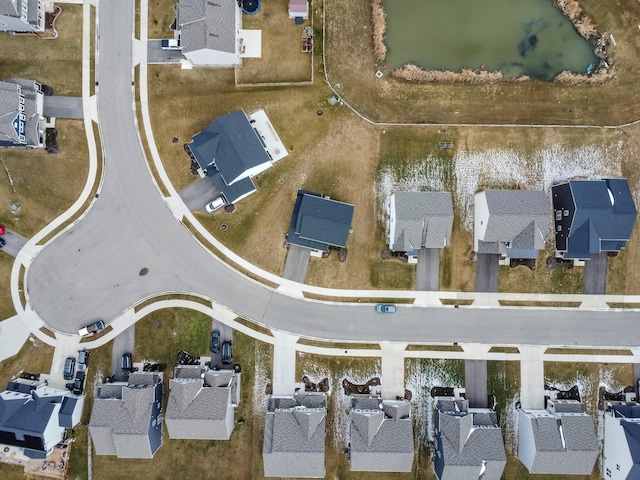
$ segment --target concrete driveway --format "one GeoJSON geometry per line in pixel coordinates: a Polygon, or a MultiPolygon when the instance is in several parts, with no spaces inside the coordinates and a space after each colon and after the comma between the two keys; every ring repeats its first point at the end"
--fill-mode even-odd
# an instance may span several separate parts
{"type": "Polygon", "coordinates": [[[608,257],[607,253],[601,253],[599,254],[593,254],[590,260],[585,262],[584,273],[583,294],[606,294],[606,285],[608,261],[608,257]]]}
{"type": "Polygon", "coordinates": [[[304,283],[310,258],[310,249],[295,245],[290,245],[287,253],[283,277],[300,283],[304,283]]]}
{"type": "MultiPolygon", "coordinates": [[[[218,353],[211,352],[211,359],[210,368],[215,369],[227,369],[232,368],[232,365],[222,363],[222,346],[224,342],[229,341],[233,342],[233,329],[229,326],[213,318],[212,321],[212,332],[217,329],[220,333],[220,348],[218,353]]],[[[234,363],[236,360],[234,357],[233,359],[234,363]]],[[[233,348],[232,353],[233,355],[233,348]]]]}
{"type": "MultiPolygon", "coordinates": [[[[205,212],[205,205],[220,195],[220,193],[213,184],[209,178],[203,177],[179,192],[180,197],[190,210],[205,212]]],[[[186,161],[185,163],[185,168],[187,168],[186,161]]]]}
{"type": "MultiPolygon", "coordinates": [[[[128,353],[134,354],[135,325],[132,325],[114,338],[112,349],[112,361],[111,363],[112,367],[111,374],[116,376],[116,381],[124,381],[126,380],[122,373],[122,358],[123,354],[128,353]]],[[[133,362],[137,359],[133,358],[133,362]]]]}
{"type": "Polygon", "coordinates": [[[499,264],[500,254],[481,254],[479,253],[477,257],[476,268],[476,292],[498,292],[498,280],[499,264]]]}
{"type": "Polygon", "coordinates": [[[416,290],[421,291],[439,291],[439,286],[440,252],[440,249],[432,248],[421,248],[419,252],[416,270],[416,290]]]}
{"type": "Polygon", "coordinates": [[[181,61],[186,59],[179,50],[163,50],[161,47],[161,40],[148,40],[147,47],[147,64],[179,64],[181,61]]]}
{"type": "Polygon", "coordinates": [[[0,251],[12,256],[15,257],[18,253],[24,246],[27,243],[28,239],[8,229],[5,229],[5,232],[2,236],[6,243],[5,245],[0,251]]]}

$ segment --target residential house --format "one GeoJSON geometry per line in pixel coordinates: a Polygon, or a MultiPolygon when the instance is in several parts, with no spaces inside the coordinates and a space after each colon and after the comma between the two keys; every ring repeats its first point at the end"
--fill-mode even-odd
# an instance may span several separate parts
{"type": "Polygon", "coordinates": [[[170,392],[165,417],[169,438],[176,439],[229,440],[235,423],[235,411],[240,400],[240,374],[232,370],[213,370],[195,366],[177,366],[174,377],[170,382],[170,392]]]}
{"type": "Polygon", "coordinates": [[[309,19],[309,4],[308,0],[289,0],[288,11],[289,18],[309,19]]]}
{"type": "Polygon", "coordinates": [[[585,413],[582,403],[575,400],[547,400],[546,410],[518,410],[518,457],[531,474],[590,475],[600,451],[599,443],[596,437],[593,418],[585,413]]]}
{"type": "Polygon", "coordinates": [[[295,205],[291,216],[290,227],[286,237],[287,243],[304,247],[317,252],[324,252],[328,251],[329,246],[346,247],[347,239],[351,229],[354,206],[325,197],[320,194],[298,189],[295,205]]]}
{"type": "Polygon", "coordinates": [[[388,204],[388,240],[389,248],[395,252],[406,252],[407,257],[417,257],[419,250],[424,247],[429,248],[442,248],[450,245],[453,222],[453,206],[451,194],[447,192],[396,192],[390,196],[388,204]]]}
{"type": "Polygon", "coordinates": [[[94,405],[89,424],[89,428],[96,455],[114,455],[120,458],[152,458],[162,443],[162,396],[163,390],[162,373],[132,373],[126,382],[105,383],[96,387],[94,405]]]}
{"type": "Polygon", "coordinates": [[[486,408],[469,408],[469,401],[458,397],[438,397],[435,410],[435,437],[434,470],[439,480],[500,480],[506,464],[506,457],[502,433],[497,421],[497,416],[493,410],[486,408]]]}
{"type": "Polygon", "coordinates": [[[277,161],[285,157],[288,153],[275,131],[264,110],[259,110],[248,116],[240,110],[217,118],[192,138],[191,142],[185,145],[186,150],[212,182],[218,195],[222,195],[227,203],[234,204],[257,190],[251,178],[269,168],[277,161]]]}
{"type": "Polygon", "coordinates": [[[474,234],[474,250],[480,254],[500,254],[502,259],[536,259],[539,251],[545,248],[545,238],[551,228],[550,207],[546,194],[542,191],[512,190],[486,190],[475,195],[474,211],[475,215],[474,234]]]}
{"type": "Polygon", "coordinates": [[[218,0],[214,1],[202,0],[181,0],[176,6],[176,19],[175,23],[176,35],[180,40],[180,44],[183,55],[194,65],[203,66],[241,66],[241,47],[240,32],[242,25],[241,11],[237,0],[218,0]]]}
{"type": "Polygon", "coordinates": [[[36,459],[45,458],[59,442],[63,441],[65,437],[65,430],[75,427],[81,421],[81,415],[84,404],[84,396],[73,395],[70,391],[56,388],[49,387],[46,381],[30,380],[20,378],[9,382],[6,389],[0,395],[0,444],[21,448],[25,456],[36,459]]]}
{"type": "Polygon", "coordinates": [[[372,397],[364,395],[353,395],[351,399],[350,426],[350,460],[351,470],[358,471],[387,472],[411,472],[414,456],[414,438],[410,403],[405,400],[384,400],[380,397],[372,397]]]}
{"type": "Polygon", "coordinates": [[[40,84],[32,80],[13,78],[0,83],[0,146],[36,148],[43,147],[45,138],[44,131],[43,101],[44,95],[40,84]]]}
{"type": "Polygon", "coordinates": [[[607,252],[617,252],[626,247],[634,227],[637,215],[636,206],[626,179],[604,179],[600,180],[572,180],[552,186],[555,242],[556,254],[566,259],[590,260],[592,254],[607,252]]]}
{"type": "Polygon", "coordinates": [[[603,471],[605,480],[632,480],[640,478],[640,405],[635,402],[624,402],[611,405],[607,410],[604,416],[604,442],[603,471]]]}
{"type": "Polygon", "coordinates": [[[0,32],[23,33],[30,33],[43,32],[45,29],[45,2],[41,0],[0,0],[0,32]]]}
{"type": "Polygon", "coordinates": [[[325,474],[324,458],[325,444],[326,394],[315,393],[297,393],[291,397],[277,397],[273,396],[269,398],[265,423],[263,453],[264,477],[324,478],[325,474]]]}

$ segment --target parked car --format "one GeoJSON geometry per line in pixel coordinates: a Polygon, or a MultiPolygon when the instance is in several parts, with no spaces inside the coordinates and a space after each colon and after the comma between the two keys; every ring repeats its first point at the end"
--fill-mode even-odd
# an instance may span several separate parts
{"type": "Polygon", "coordinates": [[[4,247],[6,243],[4,239],[0,237],[0,248],[4,247]]]}
{"type": "Polygon", "coordinates": [[[210,349],[212,353],[219,353],[220,347],[220,332],[217,330],[213,330],[211,337],[210,349]]]}
{"type": "Polygon", "coordinates": [[[0,225],[0,235],[1,235],[5,234],[6,230],[4,226],[2,225],[0,225]]]}
{"type": "Polygon", "coordinates": [[[78,332],[80,336],[86,336],[93,335],[97,333],[105,328],[105,324],[103,320],[99,320],[95,322],[80,329],[78,332]]]}
{"type": "Polygon", "coordinates": [[[81,395],[83,393],[84,389],[84,383],[86,376],[85,372],[83,371],[78,371],[76,374],[74,384],[73,382],[73,387],[72,392],[77,395],[81,395]]]}
{"type": "Polygon", "coordinates": [[[72,380],[74,375],[75,370],[75,366],[76,360],[72,357],[68,357],[65,361],[63,373],[63,376],[65,380],[72,380]]]}
{"type": "Polygon", "coordinates": [[[132,355],[129,353],[125,353],[122,357],[122,375],[126,377],[130,376],[132,367],[132,355]]]}
{"type": "Polygon", "coordinates": [[[208,213],[212,213],[222,207],[226,204],[226,202],[225,198],[221,195],[213,200],[205,206],[205,208],[208,213]]]}
{"type": "Polygon", "coordinates": [[[222,363],[225,364],[231,364],[232,362],[232,345],[230,341],[225,341],[222,345],[222,363]]]}
{"type": "Polygon", "coordinates": [[[395,313],[396,311],[396,305],[392,304],[380,304],[376,305],[376,311],[379,313],[395,313]]]}
{"type": "Polygon", "coordinates": [[[161,49],[168,50],[180,50],[180,44],[178,39],[162,39],[161,42],[161,49]]]}
{"type": "Polygon", "coordinates": [[[78,352],[78,370],[86,370],[88,366],[89,357],[90,353],[88,350],[84,349],[78,352]]]}

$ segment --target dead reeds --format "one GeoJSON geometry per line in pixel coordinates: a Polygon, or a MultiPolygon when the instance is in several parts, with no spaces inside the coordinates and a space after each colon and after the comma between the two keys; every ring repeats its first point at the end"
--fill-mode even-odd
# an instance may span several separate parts
{"type": "Polygon", "coordinates": [[[568,17],[573,24],[575,29],[583,38],[588,39],[599,36],[596,24],[588,17],[584,14],[577,0],[555,0],[556,6],[562,11],[564,15],[568,17]]]}
{"type": "Polygon", "coordinates": [[[413,64],[407,64],[393,72],[392,75],[395,78],[418,83],[428,82],[457,83],[470,83],[474,84],[485,83],[493,83],[502,80],[503,76],[502,72],[475,71],[468,69],[464,69],[460,72],[433,70],[424,70],[413,64]]]}
{"type": "Polygon", "coordinates": [[[566,85],[598,85],[603,84],[613,79],[615,75],[612,69],[601,69],[591,75],[577,74],[567,71],[563,71],[554,78],[555,83],[566,85]]]}
{"type": "Polygon", "coordinates": [[[373,40],[373,45],[374,55],[376,62],[381,63],[385,60],[387,52],[387,47],[384,41],[384,35],[386,31],[386,15],[381,4],[381,0],[372,0],[371,5],[371,16],[373,40]]]}

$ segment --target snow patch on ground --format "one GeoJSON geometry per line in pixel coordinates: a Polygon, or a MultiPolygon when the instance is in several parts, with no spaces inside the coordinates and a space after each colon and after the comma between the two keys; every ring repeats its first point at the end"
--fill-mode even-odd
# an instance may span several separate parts
{"type": "Polygon", "coordinates": [[[424,445],[434,439],[433,411],[436,403],[429,393],[434,386],[459,388],[463,386],[463,381],[454,374],[449,361],[444,359],[428,360],[412,360],[407,361],[406,376],[406,388],[412,392],[412,417],[417,420],[419,442],[424,445]]]}
{"type": "MultiPolygon", "coordinates": [[[[544,190],[549,194],[553,183],[575,177],[594,178],[617,177],[621,176],[621,165],[623,157],[623,143],[619,142],[613,146],[586,146],[578,148],[569,148],[558,145],[528,154],[511,149],[491,149],[478,152],[463,150],[457,152],[452,160],[448,161],[432,156],[413,162],[411,166],[402,165],[397,168],[386,167],[382,170],[377,188],[379,204],[386,206],[389,196],[396,191],[443,191],[454,189],[454,202],[459,213],[463,215],[463,225],[469,231],[473,231],[473,201],[475,193],[486,188],[513,188],[519,184],[531,190],[544,190]],[[447,186],[448,177],[455,182],[455,186],[447,186]]],[[[384,209],[380,209],[380,220],[384,220],[384,209]]]]}
{"type": "Polygon", "coordinates": [[[517,456],[518,438],[518,416],[516,408],[516,403],[520,401],[519,393],[517,394],[508,401],[501,417],[501,425],[503,432],[506,452],[517,456]]]}
{"type": "Polygon", "coordinates": [[[264,420],[267,410],[268,398],[266,394],[266,385],[271,382],[268,373],[268,365],[270,365],[270,360],[268,355],[261,355],[259,351],[258,351],[255,359],[253,393],[253,400],[252,409],[255,421],[264,420]]]}

